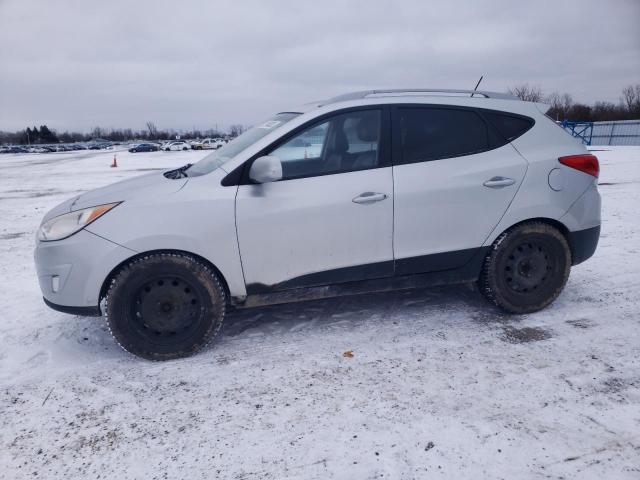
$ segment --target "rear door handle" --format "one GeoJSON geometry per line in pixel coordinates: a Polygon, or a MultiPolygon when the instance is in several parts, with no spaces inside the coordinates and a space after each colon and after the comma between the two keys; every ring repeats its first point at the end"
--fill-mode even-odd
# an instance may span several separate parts
{"type": "Polygon", "coordinates": [[[370,192],[365,192],[352,199],[353,202],[359,204],[369,204],[381,201],[386,199],[387,195],[382,193],[370,192]]]}
{"type": "Polygon", "coordinates": [[[501,188],[515,184],[515,180],[511,178],[499,176],[495,176],[488,180],[483,183],[484,186],[491,188],[501,188]]]}

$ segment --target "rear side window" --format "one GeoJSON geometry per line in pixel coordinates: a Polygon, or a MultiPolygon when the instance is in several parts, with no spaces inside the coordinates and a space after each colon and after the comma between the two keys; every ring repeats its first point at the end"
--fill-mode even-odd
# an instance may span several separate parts
{"type": "Polygon", "coordinates": [[[415,163],[474,154],[489,150],[496,147],[499,142],[493,130],[489,128],[485,121],[473,110],[439,108],[412,108],[399,108],[398,113],[401,154],[401,164],[415,163]]]}
{"type": "Polygon", "coordinates": [[[488,111],[483,111],[483,115],[491,122],[506,141],[510,142],[523,134],[531,128],[535,123],[533,119],[526,117],[511,115],[503,113],[488,111]]]}

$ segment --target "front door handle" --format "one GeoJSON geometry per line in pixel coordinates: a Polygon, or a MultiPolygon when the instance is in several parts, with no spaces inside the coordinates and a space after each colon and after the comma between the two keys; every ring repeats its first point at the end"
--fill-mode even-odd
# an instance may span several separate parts
{"type": "Polygon", "coordinates": [[[387,195],[382,193],[370,192],[365,192],[352,199],[353,202],[359,204],[369,204],[381,201],[386,199],[387,195]]]}
{"type": "Polygon", "coordinates": [[[495,176],[490,179],[484,182],[483,185],[490,188],[501,188],[515,184],[515,180],[511,178],[499,176],[495,176]]]}

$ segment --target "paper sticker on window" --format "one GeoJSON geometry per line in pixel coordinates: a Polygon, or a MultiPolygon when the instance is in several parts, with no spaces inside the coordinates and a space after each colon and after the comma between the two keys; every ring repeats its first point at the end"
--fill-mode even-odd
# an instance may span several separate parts
{"type": "Polygon", "coordinates": [[[281,121],[274,120],[268,121],[256,128],[266,129],[270,129],[274,128],[282,123],[281,121]]]}

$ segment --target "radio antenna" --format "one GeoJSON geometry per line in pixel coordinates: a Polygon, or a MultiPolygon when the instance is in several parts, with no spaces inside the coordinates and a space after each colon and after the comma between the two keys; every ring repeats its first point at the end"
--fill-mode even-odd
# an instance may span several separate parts
{"type": "MultiPolygon", "coordinates": [[[[481,76],[476,85],[473,91],[473,92],[477,91],[477,89],[483,79],[483,76],[481,76]]],[[[471,97],[473,97],[474,93],[473,94],[472,92],[471,97]]]]}

